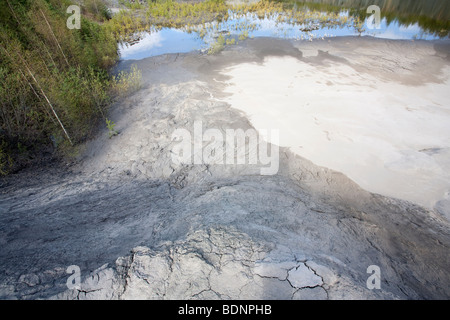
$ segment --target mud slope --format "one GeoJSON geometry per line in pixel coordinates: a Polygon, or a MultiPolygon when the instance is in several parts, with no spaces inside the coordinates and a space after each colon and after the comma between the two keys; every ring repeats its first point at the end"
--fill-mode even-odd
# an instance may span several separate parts
{"type": "MultiPolygon", "coordinates": [[[[367,299],[430,299],[450,297],[449,224],[440,214],[412,203],[367,192],[341,173],[318,166],[284,148],[279,148],[279,169],[276,175],[260,175],[262,165],[176,164],[172,161],[173,148],[178,142],[172,140],[172,133],[181,127],[192,133],[196,122],[202,121],[203,129],[214,128],[224,133],[226,129],[252,129],[245,115],[224,101],[230,95],[225,92],[228,77],[222,73],[224,68],[242,63],[261,64],[267,56],[304,58],[297,47],[314,45],[269,39],[258,39],[230,48],[215,57],[196,53],[164,56],[121,63],[120,68],[128,69],[133,62],[143,71],[144,85],[140,91],[114,106],[111,116],[120,135],[109,139],[105,129],[96,140],[88,143],[78,162],[67,169],[48,168],[40,172],[21,172],[3,183],[0,200],[0,298],[5,299],[30,299],[45,298],[68,299],[201,299],[210,298],[233,299],[367,299]],[[72,265],[80,266],[82,287],[68,289],[66,268],[72,265]],[[381,289],[367,289],[367,267],[377,265],[381,273],[381,289]]],[[[435,48],[436,69],[428,69],[430,74],[449,63],[446,47],[439,43],[417,43],[349,38],[345,40],[363,52],[365,47],[400,59],[405,50],[423,48],[412,53],[426,55],[429,48],[435,48]],[[370,46],[374,40],[381,46],[370,46]]],[[[339,49],[341,40],[333,40],[326,45],[335,52],[328,60],[337,63],[344,51],[339,49]]],[[[376,74],[383,65],[383,60],[367,71],[376,74]]],[[[396,64],[388,66],[396,77],[396,64]]]]}

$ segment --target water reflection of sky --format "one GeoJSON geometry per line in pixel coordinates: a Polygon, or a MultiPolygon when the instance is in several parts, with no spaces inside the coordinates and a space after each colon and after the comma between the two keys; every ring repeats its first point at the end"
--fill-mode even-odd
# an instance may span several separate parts
{"type": "Polygon", "coordinates": [[[162,55],[168,53],[175,53],[188,52],[200,49],[205,46],[204,41],[198,37],[197,33],[189,33],[176,29],[164,28],[158,31],[144,34],[141,40],[133,45],[119,45],[122,60],[137,60],[152,56],[162,55]]]}
{"type": "Polygon", "coordinates": [[[378,31],[377,29],[370,30],[369,34],[379,38],[396,39],[415,39],[432,40],[440,38],[433,35],[425,32],[421,29],[417,23],[408,26],[404,26],[400,25],[397,21],[391,22],[388,26],[385,18],[381,20],[381,27],[378,31]]]}
{"type": "MultiPolygon", "coordinates": [[[[304,32],[300,30],[300,26],[296,26],[286,23],[276,22],[274,18],[267,18],[261,19],[247,15],[239,18],[234,18],[222,23],[212,22],[213,28],[202,40],[196,32],[189,32],[180,29],[164,28],[158,31],[154,31],[150,33],[144,33],[140,41],[133,45],[126,46],[121,44],[120,49],[121,59],[126,60],[136,60],[168,53],[177,53],[188,52],[196,50],[206,49],[216,40],[219,31],[229,31],[228,37],[233,37],[237,39],[239,35],[249,26],[254,25],[255,29],[248,29],[248,37],[273,37],[302,40],[319,39],[338,36],[358,36],[360,34],[351,23],[342,26],[328,27],[324,27],[308,32],[304,32]]],[[[417,23],[408,26],[400,25],[396,20],[388,24],[386,19],[381,19],[379,29],[372,28],[368,28],[367,20],[363,26],[364,30],[360,35],[367,35],[379,38],[394,39],[420,39],[429,40],[438,39],[438,37],[423,31],[417,23]]],[[[342,15],[348,15],[348,12],[343,12],[342,15]]]]}

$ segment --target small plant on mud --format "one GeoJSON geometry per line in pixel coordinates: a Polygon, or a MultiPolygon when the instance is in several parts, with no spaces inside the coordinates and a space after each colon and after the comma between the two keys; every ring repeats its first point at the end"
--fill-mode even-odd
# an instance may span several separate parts
{"type": "Polygon", "coordinates": [[[232,45],[236,44],[236,39],[234,38],[230,38],[232,39],[227,39],[226,41],[226,45],[232,45]]]}
{"type": "Polygon", "coordinates": [[[249,36],[248,30],[247,32],[246,30],[244,31],[239,35],[238,39],[241,41],[242,41],[248,38],[249,36]]]}
{"type": "Polygon", "coordinates": [[[118,133],[115,129],[115,125],[116,125],[113,121],[106,119],[104,120],[106,120],[106,124],[109,131],[109,137],[110,139],[114,136],[118,135],[118,133]]]}
{"type": "Polygon", "coordinates": [[[112,77],[112,86],[115,92],[116,96],[124,96],[133,93],[137,91],[141,88],[142,82],[142,72],[138,69],[136,65],[132,65],[130,71],[126,72],[122,71],[117,75],[112,77]]]}
{"type": "Polygon", "coordinates": [[[216,42],[211,46],[208,52],[208,54],[216,54],[220,52],[224,49],[226,41],[225,37],[223,35],[219,35],[216,42]]]}

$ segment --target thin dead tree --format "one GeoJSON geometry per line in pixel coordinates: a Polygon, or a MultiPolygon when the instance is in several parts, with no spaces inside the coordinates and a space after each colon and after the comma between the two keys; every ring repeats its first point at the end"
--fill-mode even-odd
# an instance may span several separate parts
{"type": "Polygon", "coordinates": [[[63,51],[61,46],[60,46],[59,42],[56,37],[51,26],[48,21],[42,9],[39,9],[47,24],[51,33],[52,34],[55,41],[63,56],[68,66],[70,66],[70,65],[66,56],[63,51]]]}

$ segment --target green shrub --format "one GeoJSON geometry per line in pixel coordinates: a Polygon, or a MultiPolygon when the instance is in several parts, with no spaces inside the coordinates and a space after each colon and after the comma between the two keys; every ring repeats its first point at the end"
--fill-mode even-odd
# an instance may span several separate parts
{"type": "Polygon", "coordinates": [[[225,38],[223,35],[219,35],[216,41],[210,48],[208,52],[208,54],[216,54],[223,50],[224,47],[226,42],[225,38]]]}
{"type": "Polygon", "coordinates": [[[68,0],[7,0],[0,8],[0,141],[2,141],[0,155],[0,174],[6,173],[13,164],[20,166],[24,149],[29,154],[38,153],[48,145],[60,148],[84,141],[91,136],[99,121],[105,118],[108,106],[115,97],[115,83],[107,71],[118,60],[117,41],[103,23],[110,18],[102,0],[83,0],[81,29],[68,29],[66,25],[68,0]],[[67,141],[55,143],[55,137],[62,137],[67,141]]]}
{"type": "Polygon", "coordinates": [[[142,80],[142,72],[138,69],[136,65],[132,65],[130,71],[128,72],[123,71],[119,72],[119,74],[112,77],[112,88],[116,97],[119,97],[125,95],[130,94],[140,89],[142,80]]]}

